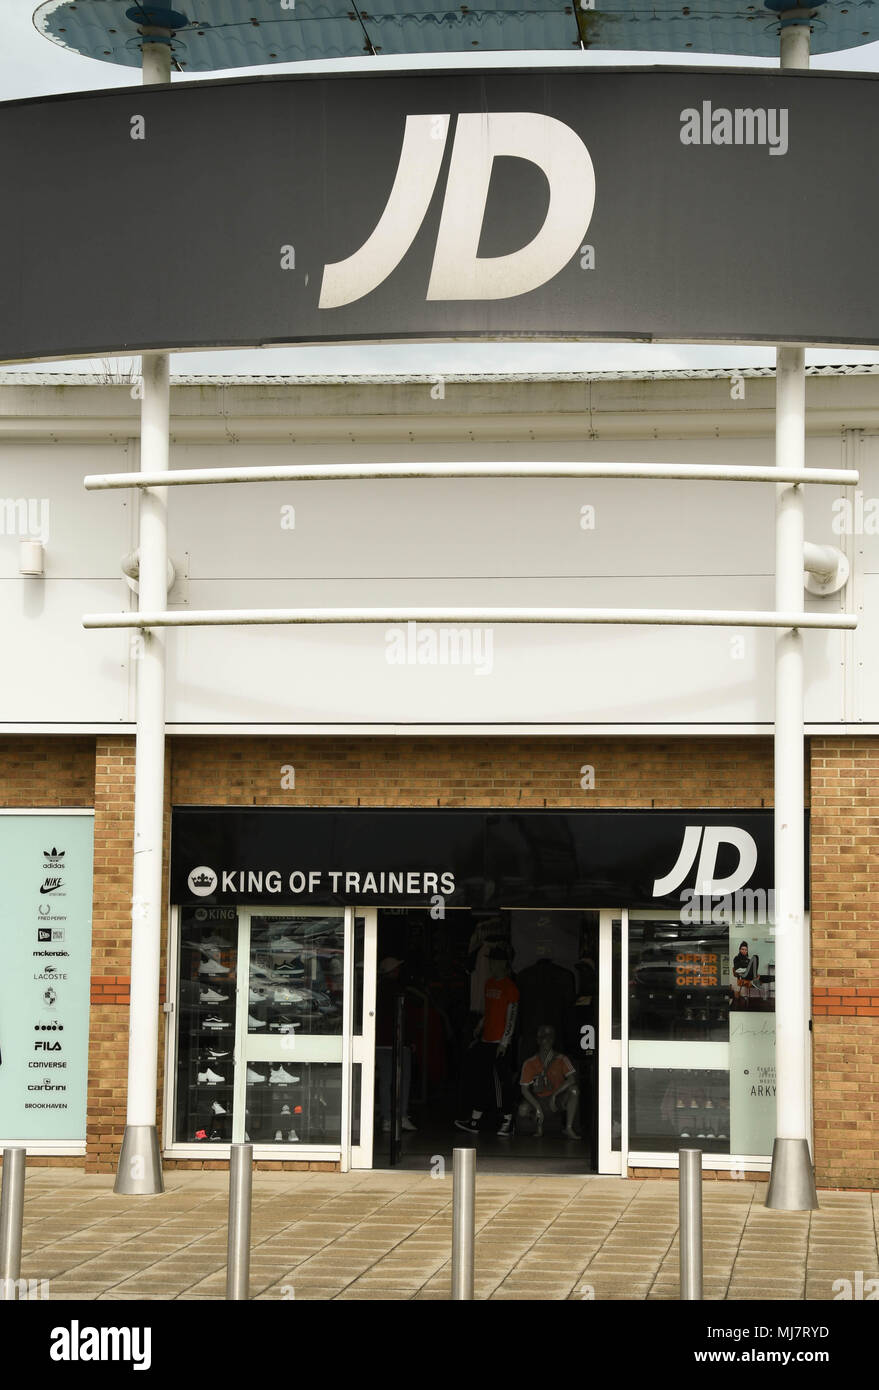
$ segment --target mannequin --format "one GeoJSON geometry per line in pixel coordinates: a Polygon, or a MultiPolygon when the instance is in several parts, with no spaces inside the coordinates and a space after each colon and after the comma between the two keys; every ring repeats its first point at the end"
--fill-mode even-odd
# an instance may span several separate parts
{"type": "Polygon", "coordinates": [[[513,1132],[513,1086],[508,1055],[515,1028],[518,1011],[519,990],[510,977],[507,951],[493,950],[488,959],[490,974],[484,989],[484,1013],[474,1031],[474,1039],[466,1058],[463,1090],[472,1107],[469,1119],[455,1119],[455,1127],[476,1134],[485,1110],[494,1109],[502,1111],[502,1122],[496,1133],[502,1137],[511,1137],[513,1132]]]}
{"type": "Polygon", "coordinates": [[[568,1057],[554,1051],[555,1031],[550,1024],[541,1024],[537,1030],[537,1053],[523,1064],[520,1080],[520,1088],[523,1098],[519,1113],[525,1116],[531,1109],[536,1115],[536,1136],[542,1137],[545,1114],[564,1112],[563,1136],[573,1140],[580,1137],[574,1128],[579,1104],[579,1093],[576,1070],[568,1057]]]}

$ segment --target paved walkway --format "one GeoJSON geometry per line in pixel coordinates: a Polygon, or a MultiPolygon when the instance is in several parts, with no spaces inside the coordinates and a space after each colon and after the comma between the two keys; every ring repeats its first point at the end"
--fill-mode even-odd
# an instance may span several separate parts
{"type": "MultiPolygon", "coordinates": [[[[252,1294],[259,1299],[448,1299],[452,1179],[380,1172],[276,1174],[257,1171],[254,1176],[252,1294]]],[[[678,1291],[677,1184],[599,1178],[477,1177],[476,1298],[481,1299],[675,1299],[678,1291]]],[[[224,1172],[170,1172],[162,1197],[115,1197],[111,1177],[73,1170],[31,1169],[27,1176],[22,1276],[49,1280],[52,1299],[221,1299],[224,1295],[228,1178],[224,1172]]],[[[774,1213],[762,1207],[766,1186],[744,1182],[704,1184],[705,1294],[707,1299],[831,1299],[834,1280],[879,1277],[879,1193],[822,1193],[819,1213],[774,1213]]]]}

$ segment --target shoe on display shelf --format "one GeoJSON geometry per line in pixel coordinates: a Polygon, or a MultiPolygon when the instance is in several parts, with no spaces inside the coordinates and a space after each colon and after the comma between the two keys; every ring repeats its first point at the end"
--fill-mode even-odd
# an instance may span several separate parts
{"type": "Polygon", "coordinates": [[[291,1116],[291,1110],[289,1104],[285,1103],[282,1107],[280,1112],[281,1116],[291,1116]]]}
{"type": "Polygon", "coordinates": [[[283,985],[274,990],[273,997],[275,1003],[300,1004],[307,1002],[309,997],[305,991],[299,988],[283,985]]]}
{"type": "Polygon", "coordinates": [[[274,1132],[274,1142],[283,1142],[283,1136],[282,1131],[279,1129],[274,1132]]]}
{"type": "Polygon", "coordinates": [[[254,1018],[252,1015],[248,1014],[248,1031],[253,1031],[267,1027],[265,1021],[254,1018]]]}
{"type": "Polygon", "coordinates": [[[224,1082],[225,1078],[208,1066],[205,1071],[197,1073],[197,1084],[216,1085],[224,1082]]]}
{"type": "Polygon", "coordinates": [[[414,1133],[417,1132],[417,1128],[408,1115],[402,1118],[402,1130],[406,1132],[410,1132],[414,1133]]]}
{"type": "Polygon", "coordinates": [[[213,976],[230,974],[230,968],[222,965],[215,959],[206,956],[201,962],[198,973],[213,976]]]}
{"type": "Polygon", "coordinates": [[[256,1084],[263,1083],[267,1080],[265,1075],[248,1066],[246,1073],[246,1082],[249,1084],[256,1084]]]}
{"type": "Polygon", "coordinates": [[[216,1004],[229,1002],[230,998],[230,994],[224,994],[209,987],[200,992],[199,999],[199,1003],[209,1003],[216,1004]]]}
{"type": "Polygon", "coordinates": [[[267,944],[269,948],[272,952],[293,954],[298,953],[301,948],[299,943],[289,936],[282,936],[270,940],[267,944]]]}
{"type": "Polygon", "coordinates": [[[227,1110],[216,1100],[212,1105],[212,1113],[218,1116],[228,1114],[227,1110]]]}
{"type": "Polygon", "coordinates": [[[251,987],[249,991],[249,1002],[252,1004],[260,1004],[266,1002],[268,997],[268,989],[264,987],[255,988],[251,987]]]}
{"type": "Polygon", "coordinates": [[[203,1028],[217,1031],[230,1027],[230,1023],[216,1015],[208,1015],[203,1022],[203,1028]]]}
{"type": "Polygon", "coordinates": [[[301,1078],[288,1072],[283,1065],[271,1067],[269,1080],[271,1084],[294,1084],[299,1082],[301,1078]]]}
{"type": "Polygon", "coordinates": [[[270,1031],[276,1031],[280,1033],[288,1033],[293,1031],[297,1028],[301,1027],[301,1020],[294,1020],[283,1014],[272,1019],[269,1025],[270,1031]]]}
{"type": "Polygon", "coordinates": [[[287,964],[277,967],[274,973],[276,981],[285,984],[295,984],[304,982],[306,973],[303,966],[296,967],[295,965],[287,964]]]}
{"type": "Polygon", "coordinates": [[[293,1143],[294,1142],[299,1142],[299,1137],[297,1132],[293,1129],[290,1129],[287,1134],[287,1142],[293,1143]]]}
{"type": "Polygon", "coordinates": [[[209,1061],[218,1060],[229,1057],[231,1054],[231,1050],[224,1050],[222,1051],[212,1047],[208,1047],[206,1055],[209,1061]]]}

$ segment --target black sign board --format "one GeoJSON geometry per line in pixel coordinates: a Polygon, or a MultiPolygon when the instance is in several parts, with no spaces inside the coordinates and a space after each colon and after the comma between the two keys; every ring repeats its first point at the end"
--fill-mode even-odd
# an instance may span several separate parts
{"type": "Polygon", "coordinates": [[[679,910],[697,893],[703,904],[742,895],[733,905],[758,911],[768,908],[773,884],[773,812],[740,810],[535,811],[351,809],[177,808],[172,815],[171,900],[178,903],[429,906],[441,899],[444,907],[674,907],[679,910]]]}
{"type": "Polygon", "coordinates": [[[262,77],[68,95],[0,104],[5,216],[0,221],[0,361],[155,350],[361,339],[550,337],[876,344],[879,340],[878,154],[879,80],[875,75],[704,69],[594,69],[262,77]]]}

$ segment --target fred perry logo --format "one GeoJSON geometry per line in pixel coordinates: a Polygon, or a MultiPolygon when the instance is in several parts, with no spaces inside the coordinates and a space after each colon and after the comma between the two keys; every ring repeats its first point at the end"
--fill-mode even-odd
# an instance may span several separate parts
{"type": "Polygon", "coordinates": [[[209,866],[198,866],[190,872],[187,880],[190,891],[198,897],[206,897],[215,891],[218,880],[217,875],[209,866]]]}

